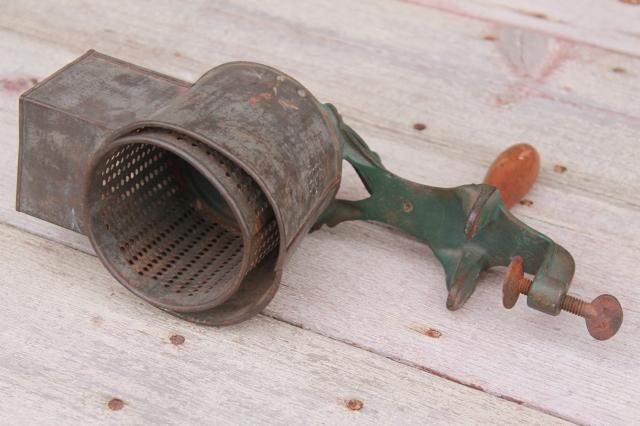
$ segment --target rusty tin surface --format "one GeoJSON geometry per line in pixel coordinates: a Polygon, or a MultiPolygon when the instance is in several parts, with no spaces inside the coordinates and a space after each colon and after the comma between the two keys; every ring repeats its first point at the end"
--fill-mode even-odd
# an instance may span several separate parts
{"type": "Polygon", "coordinates": [[[87,235],[107,269],[128,289],[158,307],[190,321],[212,325],[226,325],[247,319],[261,311],[276,293],[285,262],[309,230],[350,220],[378,221],[395,227],[427,244],[446,271],[447,308],[458,310],[473,293],[481,273],[491,267],[513,265],[514,259],[522,259],[506,280],[505,307],[513,306],[519,293],[526,294],[528,306],[553,316],[563,309],[584,316],[593,336],[601,340],[615,334],[622,321],[622,310],[615,297],[606,295],[587,305],[567,294],[575,269],[574,259],[562,246],[517,219],[508,209],[534,181],[540,161],[531,161],[527,179],[515,185],[509,176],[520,167],[501,163],[499,180],[442,189],[407,181],[386,168],[378,156],[330,104],[320,104],[302,84],[274,68],[245,61],[219,65],[191,84],[91,51],[23,94],[20,100],[20,156],[18,176],[17,210],[87,235]],[[343,159],[354,167],[370,196],[356,201],[336,199],[343,159]],[[531,281],[518,278],[525,273],[535,275],[531,281]]]}
{"type": "MultiPolygon", "coordinates": [[[[75,231],[88,234],[98,255],[115,277],[130,290],[156,306],[192,321],[219,325],[237,322],[256,314],[269,302],[277,290],[282,268],[290,254],[334,197],[340,181],[341,161],[338,134],[327,111],[301,84],[285,74],[267,66],[245,62],[228,63],[213,69],[193,85],[90,51],[23,95],[20,100],[21,122],[17,204],[18,210],[75,231]],[[166,161],[173,168],[180,158],[198,172],[176,173],[178,183],[203,173],[230,207],[244,206],[245,210],[233,208],[229,230],[239,227],[238,242],[223,244],[214,232],[208,239],[219,242],[210,249],[226,259],[221,270],[235,277],[207,286],[201,275],[218,276],[205,265],[206,257],[189,243],[177,248],[158,243],[153,256],[141,244],[142,239],[129,232],[115,233],[114,222],[128,222],[129,228],[151,234],[164,223],[159,216],[154,224],[144,223],[145,218],[128,216],[129,209],[119,209],[119,221],[101,213],[108,194],[98,197],[102,182],[122,180],[122,184],[111,188],[124,198],[135,191],[134,182],[145,183],[139,175],[150,171],[131,167],[105,174],[105,161],[120,154],[114,150],[120,146],[146,144],[178,155],[166,161]],[[262,231],[263,224],[249,218],[240,192],[240,181],[222,184],[237,167],[256,188],[252,191],[251,200],[264,196],[274,217],[275,237],[260,237],[255,243],[253,230],[262,231]],[[228,164],[227,176],[211,174],[218,162],[205,159],[211,150],[228,164]],[[166,272],[180,278],[191,272],[191,290],[158,276],[166,272]],[[226,247],[234,244],[242,255],[241,267],[231,268],[233,257],[226,247]],[[269,240],[268,247],[256,246],[263,240],[269,240]],[[158,254],[173,250],[175,257],[158,254]],[[198,144],[201,152],[192,152],[198,144]]],[[[215,214],[215,208],[201,207],[211,201],[204,195],[175,201],[173,205],[163,205],[169,215],[179,203],[192,203],[198,214],[215,214]]],[[[178,226],[173,232],[177,238],[188,238],[188,232],[178,226]]],[[[136,156],[158,157],[146,148],[136,156]]],[[[111,197],[109,212],[117,208],[115,198],[111,197]]],[[[162,238],[151,236],[144,243],[155,243],[162,238]]],[[[155,195],[138,190],[137,198],[155,195]]],[[[176,190],[182,194],[191,190],[183,185],[176,190]]],[[[210,258],[207,265],[215,265],[216,259],[210,258]]]]}
{"type": "Polygon", "coordinates": [[[84,55],[24,93],[20,99],[20,142],[17,196],[17,210],[77,232],[83,231],[83,219],[81,202],[82,186],[91,156],[98,150],[113,131],[134,121],[148,116],[188,89],[189,84],[90,50],[84,55]]]}

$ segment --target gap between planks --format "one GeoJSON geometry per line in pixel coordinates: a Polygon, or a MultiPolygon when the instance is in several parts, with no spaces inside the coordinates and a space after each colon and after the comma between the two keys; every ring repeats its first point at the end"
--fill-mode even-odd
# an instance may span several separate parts
{"type": "MultiPolygon", "coordinates": [[[[622,26],[614,36],[610,36],[605,29],[580,27],[561,17],[557,18],[550,16],[546,6],[543,2],[533,3],[533,7],[529,10],[520,9],[516,6],[510,7],[498,4],[489,4],[475,0],[463,0],[456,2],[437,0],[391,0],[401,3],[411,4],[470,19],[501,25],[517,27],[545,34],[558,39],[582,44],[586,46],[597,48],[605,51],[637,58],[640,53],[637,40],[640,34],[631,32],[636,28],[626,28],[622,26]]],[[[610,4],[602,6],[603,1],[598,7],[617,7],[622,12],[639,13],[633,9],[634,5],[624,3],[620,0],[608,0],[610,4]]],[[[616,13],[612,13],[612,21],[619,22],[616,13]]],[[[582,5],[583,9],[588,9],[589,5],[582,5]]]]}
{"type": "Polygon", "coordinates": [[[11,262],[2,284],[12,284],[14,274],[32,276],[34,286],[23,301],[14,291],[7,312],[19,322],[13,332],[9,320],[1,334],[12,339],[12,344],[0,357],[9,356],[0,368],[7,380],[1,388],[10,390],[0,402],[6,420],[11,417],[47,420],[68,418],[84,424],[90,418],[104,422],[149,423],[201,423],[206,416],[231,422],[238,418],[280,421],[304,418],[304,422],[323,423],[330,418],[336,421],[379,424],[382,419],[398,416],[409,422],[426,417],[437,423],[448,424],[454,419],[466,422],[512,424],[517,421],[534,424],[561,423],[560,419],[462,387],[312,333],[266,318],[210,332],[210,328],[184,322],[167,315],[159,316],[155,308],[131,298],[127,291],[110,283],[111,277],[103,270],[93,272],[95,261],[79,254],[75,259],[57,251],[51,243],[2,226],[2,240],[19,251],[8,254],[11,262]],[[68,306],[60,312],[60,303],[41,304],[37,294],[45,290],[50,297],[61,290],[68,293],[68,306]],[[25,321],[19,317],[22,304],[35,310],[31,318],[51,318],[51,323],[25,321]],[[364,409],[358,414],[352,412],[346,398],[364,398],[364,409]],[[130,368],[145,350],[149,351],[141,368],[130,368]],[[15,370],[25,368],[30,356],[36,360],[23,375],[14,375],[15,370]],[[171,339],[177,332],[187,335],[187,345],[179,348],[185,341],[171,339]],[[115,396],[124,400],[124,404],[107,405],[107,400],[115,396]],[[26,269],[17,261],[27,254],[26,269]],[[102,284],[97,286],[85,286],[87,280],[102,284]],[[211,354],[226,357],[219,362],[211,354]],[[29,412],[37,403],[38,413],[29,412]],[[231,361],[225,358],[240,351],[231,361]],[[92,380],[82,380],[88,373],[92,380]]]}
{"type": "Polygon", "coordinates": [[[293,322],[273,313],[271,314],[265,311],[259,314],[273,319],[310,332],[337,342],[345,344],[397,363],[416,369],[454,383],[498,398],[515,404],[533,409],[559,419],[580,425],[586,425],[586,423],[582,423],[575,419],[568,418],[550,410],[538,405],[529,403],[503,394],[488,391],[481,386],[456,378],[446,373],[394,356],[383,353],[371,347],[359,344],[351,340],[338,338],[311,328],[304,327],[302,323],[293,322]]]}
{"type": "MultiPolygon", "coordinates": [[[[451,375],[398,357],[385,354],[371,347],[362,345],[354,341],[338,338],[311,328],[306,327],[301,323],[288,320],[274,313],[265,312],[258,314],[323,337],[367,352],[394,362],[438,377],[451,382],[498,398],[519,405],[538,411],[559,419],[579,424],[575,419],[567,418],[535,404],[531,404],[503,394],[487,391],[482,387],[455,377],[451,375]]],[[[96,256],[95,252],[86,236],[22,213],[0,208],[0,225],[8,226],[62,245],[89,255],[96,256]]],[[[372,224],[377,227],[383,225],[372,224]]]]}

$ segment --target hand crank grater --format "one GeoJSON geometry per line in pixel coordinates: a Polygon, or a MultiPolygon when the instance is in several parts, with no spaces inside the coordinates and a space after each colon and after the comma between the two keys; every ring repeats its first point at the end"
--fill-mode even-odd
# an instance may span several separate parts
{"type": "Polygon", "coordinates": [[[302,84],[272,67],[248,62],[227,63],[213,68],[192,85],[98,53],[90,51],[20,96],[20,157],[18,175],[17,210],[87,235],[104,265],[127,289],[155,306],[181,318],[198,323],[219,326],[241,322],[260,312],[274,298],[287,260],[309,230],[350,220],[366,220],[384,223],[400,229],[428,245],[445,270],[449,310],[459,309],[474,291],[480,272],[495,266],[509,266],[503,290],[503,304],[510,309],[520,293],[526,294],[529,307],[556,316],[563,309],[585,317],[590,334],[601,341],[615,335],[622,322],[622,309],[614,296],[602,295],[589,304],[567,294],[574,271],[574,260],[567,250],[515,218],[507,208],[527,192],[538,173],[539,161],[533,147],[517,145],[499,156],[483,183],[443,189],[414,183],[393,174],[330,104],[320,104],[302,84]],[[336,199],[343,159],[353,166],[371,196],[358,202],[336,199]],[[524,278],[524,273],[535,275],[532,280],[524,278]]]}

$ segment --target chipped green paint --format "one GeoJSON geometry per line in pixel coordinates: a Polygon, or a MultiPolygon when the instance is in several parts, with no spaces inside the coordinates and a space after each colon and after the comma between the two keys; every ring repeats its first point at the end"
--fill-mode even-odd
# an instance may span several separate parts
{"type": "Polygon", "coordinates": [[[315,229],[324,224],[332,227],[347,220],[369,220],[391,225],[427,244],[445,269],[448,294],[447,307],[452,310],[460,308],[474,291],[480,273],[494,266],[507,266],[515,255],[524,258],[525,272],[536,275],[528,295],[528,306],[552,315],[557,315],[561,309],[561,302],[569,287],[575,268],[573,259],[569,253],[546,236],[525,225],[505,208],[495,187],[484,184],[473,184],[450,188],[440,188],[415,183],[402,178],[387,170],[380,158],[353,129],[346,125],[333,105],[325,104],[341,139],[342,157],[353,166],[370,195],[367,199],[355,201],[335,199],[316,222],[315,229]]]}

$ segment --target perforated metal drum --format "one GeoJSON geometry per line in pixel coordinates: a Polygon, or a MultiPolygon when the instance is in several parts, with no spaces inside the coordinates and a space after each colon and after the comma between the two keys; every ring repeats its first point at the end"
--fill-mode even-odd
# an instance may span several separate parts
{"type": "Polygon", "coordinates": [[[247,63],[230,63],[212,70],[153,114],[114,131],[101,142],[87,167],[82,205],[84,228],[102,262],[124,286],[153,305],[189,320],[206,324],[221,325],[241,321],[259,312],[272,298],[278,287],[282,269],[288,256],[333,198],[339,184],[340,150],[336,129],[327,112],[299,83],[282,73],[263,65],[247,63]]]}
{"type": "Polygon", "coordinates": [[[236,291],[247,274],[278,245],[279,237],[273,212],[261,190],[249,176],[231,161],[199,142],[174,132],[155,129],[144,129],[119,139],[96,160],[88,193],[87,205],[91,207],[89,227],[96,248],[115,274],[127,288],[156,306],[179,312],[192,312],[210,309],[224,302],[236,291]]]}

